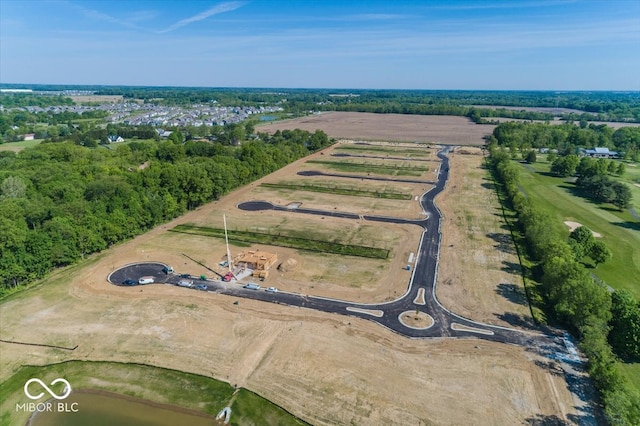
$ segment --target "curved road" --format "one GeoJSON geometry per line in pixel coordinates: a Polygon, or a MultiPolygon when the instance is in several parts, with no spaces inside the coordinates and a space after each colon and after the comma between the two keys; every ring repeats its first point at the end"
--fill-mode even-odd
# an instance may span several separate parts
{"type": "MultiPolygon", "coordinates": [[[[435,292],[441,236],[440,230],[441,214],[433,200],[444,189],[449,173],[449,161],[446,155],[450,148],[446,148],[438,154],[442,161],[435,186],[421,196],[420,203],[428,218],[415,220],[378,216],[362,216],[353,213],[282,207],[265,201],[251,201],[239,204],[238,208],[245,210],[274,210],[339,217],[349,219],[361,219],[392,223],[410,223],[424,228],[411,279],[406,293],[394,301],[376,304],[362,304],[345,301],[285,292],[272,293],[261,290],[251,290],[234,283],[226,283],[218,280],[191,278],[195,285],[201,284],[204,291],[312,309],[362,318],[375,322],[399,334],[413,338],[452,337],[473,337],[494,341],[535,347],[545,353],[566,352],[561,336],[530,332],[479,323],[462,317],[448,310],[438,302],[435,292]],[[416,309],[433,317],[433,325],[428,328],[413,328],[400,321],[400,315],[405,312],[416,312],[416,309]]],[[[161,272],[166,265],[159,263],[137,263],[122,267],[109,275],[108,281],[118,285],[127,279],[135,280],[144,275],[154,276],[157,283],[176,284],[181,278],[179,274],[161,272]]],[[[343,175],[334,175],[361,179],[367,177],[343,175]]]]}

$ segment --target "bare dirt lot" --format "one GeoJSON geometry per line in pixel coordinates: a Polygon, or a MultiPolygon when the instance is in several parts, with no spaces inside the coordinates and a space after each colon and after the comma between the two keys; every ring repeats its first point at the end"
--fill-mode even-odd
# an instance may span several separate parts
{"type": "MultiPolygon", "coordinates": [[[[409,253],[417,248],[421,228],[270,211],[240,213],[235,204],[265,195],[258,183],[299,179],[296,173],[306,160],[301,160],[232,194],[70,268],[58,271],[44,282],[0,303],[0,338],[78,348],[74,352],[1,343],[0,382],[12,374],[20,365],[49,363],[69,359],[107,360],[136,362],[203,374],[251,389],[311,423],[322,425],[374,424],[500,425],[533,424],[579,414],[581,402],[574,398],[563,376],[553,369],[553,361],[541,358],[524,348],[476,340],[412,340],[397,335],[369,321],[349,317],[201,292],[172,286],[117,287],[105,282],[109,272],[129,262],[160,261],[173,265],[178,271],[211,275],[210,271],[185,257],[183,253],[212,266],[226,251],[220,239],[167,232],[179,222],[220,227],[224,212],[231,229],[268,229],[333,235],[351,243],[389,246],[394,254],[388,261],[320,255],[273,247],[256,247],[279,252],[280,259],[296,258],[295,266],[288,272],[276,272],[264,283],[291,291],[359,301],[379,301],[395,297],[405,291],[410,273],[401,269],[409,253]]],[[[478,156],[454,154],[451,192],[441,195],[445,217],[453,219],[443,226],[444,235],[453,234],[443,245],[453,244],[462,257],[444,259],[438,273],[453,280],[439,295],[448,308],[477,320],[509,324],[497,316],[511,311],[524,315],[527,310],[495,292],[503,282],[517,285],[516,275],[500,271],[500,262],[513,260],[508,256],[488,257],[497,243],[484,235],[500,225],[486,218],[497,212],[487,192],[477,191],[478,156]],[[478,265],[459,270],[459,262],[474,258],[478,265]],[[467,217],[464,209],[473,209],[474,219],[467,217]],[[467,191],[480,198],[465,198],[467,191]],[[483,264],[477,252],[488,258],[483,264]],[[465,182],[466,173],[475,177],[465,182]]],[[[317,202],[339,207],[330,200],[318,198],[317,202]]],[[[347,211],[355,206],[340,206],[347,211]]]]}
{"type": "Polygon", "coordinates": [[[465,145],[482,145],[484,136],[492,133],[495,126],[491,125],[477,125],[464,117],[365,113],[351,112],[329,112],[315,115],[257,126],[256,131],[273,133],[277,130],[291,129],[298,128],[312,132],[318,129],[322,130],[332,138],[342,139],[423,142],[428,143],[465,145]]]}
{"type": "MultiPolygon", "coordinates": [[[[521,348],[474,340],[423,341],[403,338],[368,321],[245,300],[234,306],[236,299],[161,285],[141,289],[104,287],[99,278],[109,257],[58,275],[57,280],[4,303],[0,328],[3,338],[79,347],[73,352],[0,343],[3,357],[0,373],[0,381],[21,364],[42,364],[70,359],[107,360],[143,363],[207,375],[249,388],[316,425],[373,424],[457,424],[502,425],[523,424],[530,420],[573,412],[574,404],[562,377],[551,374],[543,365],[548,362],[521,348]]],[[[114,251],[127,251],[125,244],[114,251]]]]}
{"type": "Polygon", "coordinates": [[[69,97],[75,102],[81,103],[86,102],[113,103],[117,103],[123,100],[123,95],[75,95],[69,97]]]}
{"type": "Polygon", "coordinates": [[[445,190],[436,201],[443,213],[441,259],[437,285],[437,296],[442,303],[459,314],[474,320],[504,326],[529,328],[533,325],[520,272],[520,267],[514,244],[502,216],[495,190],[486,170],[482,168],[483,160],[482,152],[476,148],[464,148],[450,155],[450,177],[445,190]]]}

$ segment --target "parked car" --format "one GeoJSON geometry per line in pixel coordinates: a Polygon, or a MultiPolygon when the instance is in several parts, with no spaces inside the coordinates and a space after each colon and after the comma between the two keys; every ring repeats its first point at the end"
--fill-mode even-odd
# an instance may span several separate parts
{"type": "Polygon", "coordinates": [[[274,293],[278,292],[278,289],[274,287],[269,287],[265,290],[268,292],[270,292],[274,293]]]}
{"type": "Polygon", "coordinates": [[[126,279],[121,283],[126,286],[130,286],[137,285],[138,283],[138,282],[132,279],[126,279]]]}
{"type": "Polygon", "coordinates": [[[177,285],[182,287],[186,287],[189,288],[193,286],[193,281],[188,279],[182,279],[178,281],[177,285]]]}
{"type": "Polygon", "coordinates": [[[243,288],[254,290],[258,290],[262,287],[261,286],[255,283],[251,283],[244,285],[243,288]]]}
{"type": "Polygon", "coordinates": [[[208,287],[204,284],[199,284],[195,286],[195,289],[199,290],[203,290],[204,291],[208,290],[208,287]]]}
{"type": "Polygon", "coordinates": [[[140,278],[139,277],[138,284],[151,284],[155,282],[155,278],[152,276],[144,276],[140,278]]]}

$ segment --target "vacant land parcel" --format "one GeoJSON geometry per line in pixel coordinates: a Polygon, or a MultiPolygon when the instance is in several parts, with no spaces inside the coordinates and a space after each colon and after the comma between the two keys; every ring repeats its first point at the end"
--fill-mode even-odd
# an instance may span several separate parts
{"type": "Polygon", "coordinates": [[[317,129],[322,130],[331,137],[347,139],[376,141],[401,141],[446,144],[475,145],[482,145],[484,136],[492,133],[495,126],[491,125],[477,125],[463,117],[414,115],[361,113],[355,112],[329,112],[295,119],[258,126],[256,131],[272,133],[278,130],[299,128],[313,132],[317,129]]]}
{"type": "MultiPolygon", "coordinates": [[[[416,251],[422,230],[417,225],[385,223],[296,213],[294,205],[287,211],[244,211],[237,208],[238,203],[256,199],[284,205],[292,204],[363,214],[393,214],[393,202],[417,205],[415,198],[430,184],[366,180],[350,177],[299,176],[297,172],[310,169],[307,159],[326,161],[338,149],[329,149],[296,163],[184,216],[66,270],[57,271],[48,281],[2,301],[0,335],[3,339],[78,348],[72,351],[2,343],[3,362],[0,366],[0,380],[4,380],[24,364],[43,364],[71,359],[133,362],[175,369],[213,377],[252,390],[313,424],[464,424],[495,425],[536,424],[580,415],[581,402],[573,397],[562,374],[550,370],[551,361],[521,347],[471,339],[414,340],[405,338],[367,320],[169,286],[115,287],[104,280],[110,271],[134,261],[161,261],[174,266],[178,272],[208,275],[212,272],[192,258],[215,270],[225,254],[223,239],[169,231],[180,224],[220,228],[225,213],[231,235],[238,230],[336,240],[341,243],[368,245],[390,250],[389,259],[383,260],[310,252],[275,246],[254,245],[250,248],[277,252],[282,262],[293,258],[289,271],[277,271],[267,278],[267,284],[295,292],[363,302],[380,302],[404,293],[411,273],[402,269],[411,253],[416,251]],[[262,183],[328,183],[357,189],[409,193],[414,200],[397,200],[270,187],[262,183]]],[[[461,291],[450,296],[447,307],[455,311],[460,303],[473,319],[489,320],[494,309],[499,314],[517,309],[497,299],[487,304],[475,304],[463,299],[483,296],[488,291],[472,293],[461,291]]],[[[475,271],[467,271],[452,283],[476,281],[475,271]]],[[[418,179],[433,178],[438,163],[426,163],[430,167],[418,179]]],[[[370,163],[373,175],[378,160],[359,158],[358,163],[370,163]]],[[[454,221],[451,226],[461,227],[464,235],[468,222],[454,221]]],[[[467,243],[462,236],[453,242],[464,250],[467,243]]],[[[456,264],[443,262],[440,274],[456,264]]],[[[496,209],[485,202],[477,209],[496,209]]],[[[492,276],[489,285],[504,281],[492,276]]],[[[493,250],[494,239],[484,238],[493,250]]],[[[232,246],[233,253],[248,247],[232,246]]],[[[368,176],[368,171],[347,174],[368,176]]],[[[513,275],[503,278],[511,284],[513,275]]],[[[453,199],[448,209],[460,201],[453,199]]]]}

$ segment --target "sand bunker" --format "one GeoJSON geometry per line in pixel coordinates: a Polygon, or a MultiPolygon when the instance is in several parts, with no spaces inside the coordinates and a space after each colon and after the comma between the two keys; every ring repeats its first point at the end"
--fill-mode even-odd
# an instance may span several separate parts
{"type": "MultiPolygon", "coordinates": [[[[581,223],[570,221],[565,221],[564,224],[568,226],[571,232],[582,225],[581,223]]],[[[593,237],[600,238],[603,236],[601,234],[592,230],[593,237]]]]}

